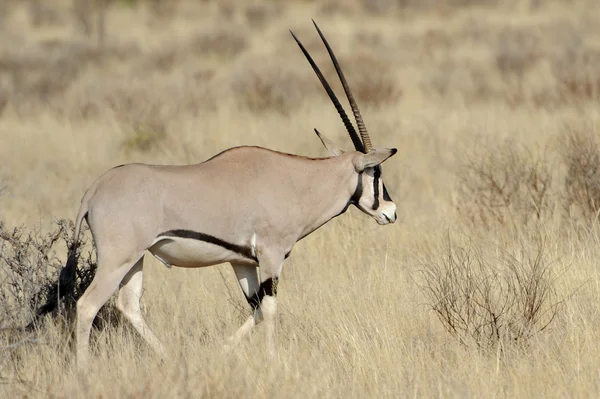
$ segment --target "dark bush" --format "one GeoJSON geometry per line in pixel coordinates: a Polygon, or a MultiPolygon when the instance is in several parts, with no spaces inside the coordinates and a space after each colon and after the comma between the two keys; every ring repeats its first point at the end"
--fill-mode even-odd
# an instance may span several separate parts
{"type": "MultiPolygon", "coordinates": [[[[9,231],[0,222],[0,301],[3,305],[0,311],[0,329],[18,329],[35,327],[47,315],[70,325],[75,315],[75,303],[92,281],[97,266],[94,252],[85,238],[85,228],[78,242],[78,251],[70,253],[66,260],[57,255],[74,245],[74,226],[72,222],[61,219],[55,223],[55,229],[46,234],[20,227],[9,231]],[[87,248],[88,252],[82,253],[87,248]]],[[[100,326],[106,321],[114,321],[117,313],[112,305],[107,305],[99,313],[95,321],[95,327],[100,326]]]]}

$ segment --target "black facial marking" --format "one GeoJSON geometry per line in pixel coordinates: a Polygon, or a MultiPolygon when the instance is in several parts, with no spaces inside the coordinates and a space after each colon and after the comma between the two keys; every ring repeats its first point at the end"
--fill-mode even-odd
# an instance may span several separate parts
{"type": "Polygon", "coordinates": [[[363,192],[363,187],[362,176],[363,172],[359,172],[361,173],[358,173],[358,180],[356,188],[348,203],[348,205],[344,208],[344,212],[347,209],[350,204],[358,204],[363,192]]]}
{"type": "Polygon", "coordinates": [[[165,231],[157,236],[173,237],[193,239],[206,242],[220,246],[226,249],[239,254],[258,263],[258,260],[252,251],[250,247],[243,246],[227,242],[216,237],[206,234],[189,230],[180,229],[165,231]]]}
{"type": "Polygon", "coordinates": [[[381,175],[381,169],[379,165],[374,167],[374,178],[373,182],[374,196],[374,202],[372,208],[374,210],[378,209],[379,205],[379,182],[381,175]]]}
{"type": "Polygon", "coordinates": [[[276,296],[277,292],[278,278],[269,278],[260,284],[258,292],[253,295],[249,298],[247,298],[248,303],[249,303],[253,310],[258,308],[262,300],[266,296],[276,296]]]}
{"type": "Polygon", "coordinates": [[[386,188],[385,184],[383,184],[383,199],[386,201],[391,202],[392,200],[386,188]]]}

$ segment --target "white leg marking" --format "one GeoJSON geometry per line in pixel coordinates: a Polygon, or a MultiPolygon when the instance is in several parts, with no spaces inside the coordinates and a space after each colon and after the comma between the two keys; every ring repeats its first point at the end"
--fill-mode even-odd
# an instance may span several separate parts
{"type": "Polygon", "coordinates": [[[277,301],[275,296],[265,296],[262,301],[261,306],[265,321],[266,332],[267,348],[268,354],[270,358],[274,358],[276,356],[275,341],[275,318],[277,311],[277,301]]]}
{"type": "Polygon", "coordinates": [[[123,280],[116,303],[117,307],[124,315],[142,337],[163,361],[166,355],[162,344],[150,329],[146,323],[142,315],[140,305],[140,299],[142,294],[143,284],[143,258],[141,258],[128,273],[123,280]]]}
{"type": "Polygon", "coordinates": [[[260,278],[261,284],[259,289],[260,293],[265,296],[261,299],[260,308],[265,322],[266,332],[266,340],[268,355],[272,358],[276,356],[275,341],[275,319],[277,311],[277,301],[276,296],[278,283],[284,259],[284,255],[267,251],[263,251],[263,255],[259,258],[260,272],[260,278]]]}
{"type": "MultiPolygon", "coordinates": [[[[246,298],[250,298],[258,292],[259,286],[257,268],[243,265],[231,264],[235,273],[241,288],[246,298]]],[[[225,347],[226,351],[230,350],[240,342],[252,329],[256,325],[262,321],[262,314],[258,308],[234,334],[227,339],[225,347]]]]}

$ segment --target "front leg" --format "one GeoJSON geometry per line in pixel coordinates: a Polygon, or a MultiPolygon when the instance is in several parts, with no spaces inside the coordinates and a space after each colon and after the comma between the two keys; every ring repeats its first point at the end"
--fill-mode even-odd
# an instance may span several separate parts
{"type": "Polygon", "coordinates": [[[242,290],[247,300],[252,307],[252,314],[246,321],[232,336],[228,338],[225,348],[228,351],[238,344],[252,329],[254,326],[262,321],[262,315],[258,306],[258,301],[255,307],[253,305],[256,300],[255,298],[259,290],[260,285],[257,271],[257,267],[240,264],[231,263],[232,267],[242,290]]]}
{"type": "Polygon", "coordinates": [[[262,313],[265,322],[266,332],[267,348],[269,355],[271,358],[275,357],[276,352],[275,347],[275,319],[277,311],[277,301],[276,297],[277,293],[277,287],[283,259],[277,264],[269,264],[268,266],[261,264],[260,268],[261,282],[259,290],[258,301],[261,303],[259,309],[262,313]]]}
{"type": "Polygon", "coordinates": [[[256,268],[242,265],[232,264],[234,271],[248,302],[252,308],[253,313],[244,324],[234,335],[229,338],[227,348],[236,345],[247,334],[251,331],[254,326],[264,320],[266,329],[267,349],[272,358],[275,354],[275,345],[274,341],[275,319],[277,308],[276,295],[278,282],[284,258],[284,255],[278,256],[266,251],[261,251],[258,257],[259,262],[260,278],[257,277],[256,268]]]}

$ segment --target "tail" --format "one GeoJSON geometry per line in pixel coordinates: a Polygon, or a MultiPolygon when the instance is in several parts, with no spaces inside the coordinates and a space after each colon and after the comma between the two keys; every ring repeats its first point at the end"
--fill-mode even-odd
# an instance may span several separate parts
{"type": "Polygon", "coordinates": [[[68,318],[74,314],[75,304],[76,304],[75,291],[76,275],[79,256],[78,248],[80,243],[79,238],[83,219],[87,216],[88,212],[87,200],[84,198],[80,207],[75,223],[75,229],[72,241],[69,246],[67,260],[65,266],[60,272],[57,284],[54,284],[48,293],[45,303],[36,310],[36,319],[55,310],[62,299],[64,298],[65,309],[68,318]]]}
{"type": "Polygon", "coordinates": [[[75,229],[73,238],[73,242],[69,249],[69,255],[73,249],[76,252],[79,241],[79,237],[82,223],[83,219],[87,216],[88,212],[88,207],[87,198],[84,198],[79,209],[75,222],[75,229]]]}

